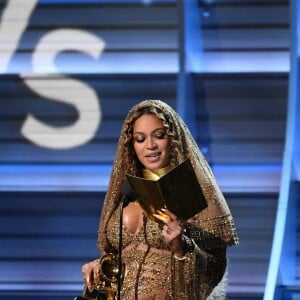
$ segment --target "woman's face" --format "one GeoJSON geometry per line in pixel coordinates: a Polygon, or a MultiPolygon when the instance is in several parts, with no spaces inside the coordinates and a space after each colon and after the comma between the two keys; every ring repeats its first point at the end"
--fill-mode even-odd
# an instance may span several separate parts
{"type": "Polygon", "coordinates": [[[135,122],[133,126],[133,146],[136,154],[140,162],[141,162],[145,169],[151,170],[155,170],[166,166],[169,162],[170,146],[169,148],[170,141],[169,137],[166,132],[166,130],[163,126],[163,122],[153,114],[145,114],[138,118],[135,122]]]}

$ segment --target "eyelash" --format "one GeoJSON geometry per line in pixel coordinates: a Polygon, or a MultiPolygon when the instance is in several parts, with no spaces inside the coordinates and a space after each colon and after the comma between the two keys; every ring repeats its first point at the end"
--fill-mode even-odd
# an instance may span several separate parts
{"type": "Polygon", "coordinates": [[[134,141],[138,143],[143,143],[144,141],[144,139],[140,140],[139,140],[135,138],[134,141]]]}
{"type": "MultiPolygon", "coordinates": [[[[166,135],[166,133],[164,132],[160,133],[156,133],[155,136],[157,139],[164,139],[166,135]]],[[[134,137],[134,141],[138,143],[143,143],[145,140],[145,138],[141,138],[141,139],[137,137],[134,137]]]]}
{"type": "Polygon", "coordinates": [[[158,133],[158,134],[154,136],[159,139],[164,139],[166,135],[166,133],[158,133]]]}

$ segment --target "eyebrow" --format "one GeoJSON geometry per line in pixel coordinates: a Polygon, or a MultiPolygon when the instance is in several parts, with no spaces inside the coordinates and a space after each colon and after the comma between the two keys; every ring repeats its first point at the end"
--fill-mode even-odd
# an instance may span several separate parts
{"type": "MultiPolygon", "coordinates": [[[[164,127],[160,127],[155,129],[150,133],[152,134],[156,132],[157,131],[162,130],[166,130],[166,128],[164,127]]],[[[134,134],[146,134],[143,132],[135,131],[134,134]]]]}

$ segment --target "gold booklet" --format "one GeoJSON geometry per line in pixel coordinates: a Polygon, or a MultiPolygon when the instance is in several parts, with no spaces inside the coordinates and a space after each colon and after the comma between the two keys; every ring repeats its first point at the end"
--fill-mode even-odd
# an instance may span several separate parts
{"type": "Polygon", "coordinates": [[[163,208],[166,208],[180,218],[188,219],[195,215],[208,206],[207,204],[201,188],[199,184],[195,173],[189,159],[187,159],[157,180],[151,180],[126,174],[126,176],[133,190],[138,195],[138,200],[147,217],[157,222],[159,221],[152,215],[163,208]]]}

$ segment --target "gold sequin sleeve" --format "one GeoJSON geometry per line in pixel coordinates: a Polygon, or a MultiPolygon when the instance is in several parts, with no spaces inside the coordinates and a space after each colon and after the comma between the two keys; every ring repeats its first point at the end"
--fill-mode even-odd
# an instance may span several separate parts
{"type": "MultiPolygon", "coordinates": [[[[174,299],[206,299],[212,292],[215,286],[222,282],[223,285],[226,284],[226,275],[225,273],[227,264],[226,253],[226,244],[221,239],[217,238],[213,235],[208,233],[189,222],[185,222],[184,227],[184,233],[183,237],[185,245],[185,255],[183,260],[173,259],[172,264],[172,272],[174,299]]],[[[220,286],[217,293],[216,299],[225,299],[224,285],[221,289],[220,286]]]]}

